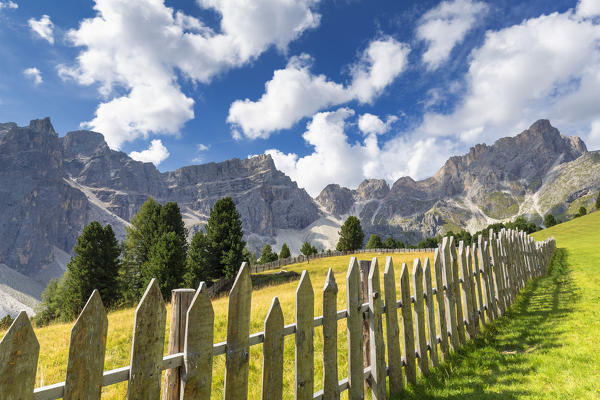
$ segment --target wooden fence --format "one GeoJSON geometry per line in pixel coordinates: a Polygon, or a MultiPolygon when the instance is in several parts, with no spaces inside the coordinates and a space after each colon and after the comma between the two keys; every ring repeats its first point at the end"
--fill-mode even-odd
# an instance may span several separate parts
{"type": "Polygon", "coordinates": [[[251,272],[256,273],[269,270],[277,269],[289,265],[317,259],[342,256],[353,254],[376,253],[386,254],[389,253],[403,253],[426,252],[432,252],[436,249],[430,248],[425,248],[421,249],[415,248],[389,249],[384,248],[380,249],[360,249],[353,251],[343,252],[339,251],[323,252],[312,255],[309,257],[302,255],[280,259],[270,262],[262,264],[256,264],[251,267],[251,272]]]}
{"type": "Polygon", "coordinates": [[[391,256],[387,257],[381,291],[377,258],[369,265],[366,302],[362,297],[359,264],[355,257],[351,258],[346,277],[346,310],[337,310],[337,287],[332,271],[328,273],[323,293],[323,316],[314,317],[314,292],[308,272],[303,272],[296,293],[296,323],[285,326],[279,300],[274,298],[264,324],[264,332],[250,334],[251,283],[250,270],[246,264],[242,265],[230,293],[226,342],[213,344],[214,315],[206,286],[202,283],[188,306],[172,306],[171,339],[175,330],[181,331],[183,341],[169,343],[169,350],[177,353],[163,357],[166,311],[157,282],[152,280],[136,310],[130,366],[103,372],[107,330],[107,318],[98,292],[94,291],[72,329],[65,382],[34,389],[39,349],[39,345],[26,314],[21,312],[0,343],[0,392],[2,399],[99,399],[102,387],[128,380],[127,399],[161,399],[161,370],[175,371],[164,386],[163,399],[210,399],[213,356],[226,354],[224,398],[228,400],[247,399],[248,392],[249,347],[263,343],[262,399],[279,399],[293,388],[283,388],[283,348],[285,335],[295,335],[295,399],[338,399],[341,392],[348,390],[348,399],[364,399],[366,380],[374,399],[386,399],[386,378],[392,395],[403,391],[405,383],[415,383],[419,372],[425,374],[476,335],[484,325],[502,315],[528,281],[545,273],[555,248],[554,238],[538,243],[522,232],[506,230],[486,241],[480,236],[477,244],[455,246],[452,238],[446,238],[435,252],[433,262],[414,260],[411,280],[407,264],[402,264],[398,296],[391,256]],[[348,377],[338,382],[337,347],[337,323],[343,319],[347,319],[348,377]],[[323,390],[314,393],[314,327],[323,326],[323,390]],[[368,328],[368,346],[363,350],[363,326],[368,328]],[[365,352],[369,355],[369,366],[364,366],[365,352]],[[385,313],[386,323],[384,334],[382,319],[385,313]],[[405,333],[400,337],[400,322],[405,333]]]}

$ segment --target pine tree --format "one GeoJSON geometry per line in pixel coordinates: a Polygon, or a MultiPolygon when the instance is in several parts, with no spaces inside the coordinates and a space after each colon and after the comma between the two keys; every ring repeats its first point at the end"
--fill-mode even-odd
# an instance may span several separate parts
{"type": "Polygon", "coordinates": [[[384,244],[382,243],[380,238],[379,235],[375,234],[371,234],[368,242],[366,246],[367,249],[379,249],[384,248],[384,244]]]}
{"type": "Polygon", "coordinates": [[[186,257],[180,237],[176,232],[171,231],[161,235],[151,249],[149,254],[148,261],[143,264],[142,269],[143,285],[146,286],[152,278],[156,278],[160,287],[163,298],[167,301],[171,298],[171,290],[178,288],[183,283],[183,276],[185,267],[186,257]]]}
{"type": "Polygon", "coordinates": [[[544,220],[544,224],[546,228],[549,228],[557,224],[557,221],[553,214],[548,213],[545,217],[544,220]]]}
{"type": "Polygon", "coordinates": [[[174,202],[168,202],[160,207],[159,215],[158,219],[156,237],[159,237],[165,233],[170,232],[175,232],[179,238],[184,247],[185,252],[187,249],[187,232],[178,204],[174,202]]]}
{"type": "Polygon", "coordinates": [[[351,216],[346,219],[339,232],[339,240],[335,250],[340,251],[353,251],[362,248],[363,244],[364,236],[360,222],[360,220],[355,216],[351,216]]]}
{"type": "Polygon", "coordinates": [[[243,260],[243,251],[245,244],[243,240],[242,222],[239,214],[233,201],[230,197],[225,197],[217,201],[211,210],[209,218],[205,228],[206,230],[208,261],[208,265],[214,266],[210,273],[213,278],[228,277],[233,277],[239,269],[243,260]]]}
{"type": "Polygon", "coordinates": [[[308,257],[314,254],[317,254],[318,252],[315,246],[312,245],[309,241],[305,241],[302,246],[300,250],[300,252],[304,255],[308,257]]]}
{"type": "Polygon", "coordinates": [[[276,253],[272,251],[272,248],[270,244],[265,244],[261,252],[260,261],[261,265],[270,262],[275,261],[279,258],[278,257],[276,253]]]}
{"type": "Polygon", "coordinates": [[[597,210],[600,210],[600,191],[599,193],[595,203],[595,206],[597,210]]]}
{"type": "Polygon", "coordinates": [[[193,235],[187,254],[186,263],[186,271],[184,277],[184,282],[187,287],[197,288],[202,281],[206,282],[211,280],[211,270],[208,261],[207,242],[206,235],[201,230],[193,235]]]}
{"type": "Polygon", "coordinates": [[[68,263],[63,285],[64,302],[60,314],[65,319],[73,319],[79,314],[94,289],[98,289],[105,305],[115,304],[117,300],[117,277],[120,264],[119,258],[120,250],[112,228],[108,225],[104,229],[99,223],[95,221],[85,227],[78,239],[74,249],[75,257],[68,263]]]}
{"type": "Polygon", "coordinates": [[[290,258],[291,254],[290,250],[286,243],[283,243],[279,256],[280,259],[290,258]]]}

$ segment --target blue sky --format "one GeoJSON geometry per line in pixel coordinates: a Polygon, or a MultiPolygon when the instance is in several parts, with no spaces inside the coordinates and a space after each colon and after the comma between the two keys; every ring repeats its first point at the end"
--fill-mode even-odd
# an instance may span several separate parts
{"type": "Polygon", "coordinates": [[[466,152],[471,145],[518,133],[540,118],[547,118],[565,134],[582,136],[590,149],[600,149],[600,0],[540,1],[480,1],[472,0],[424,1],[214,0],[180,1],[147,0],[47,1],[0,0],[0,120],[26,125],[30,119],[49,116],[60,135],[82,127],[103,132],[110,146],[145,161],[153,161],[162,172],[186,165],[270,153],[277,166],[315,196],[329,182],[355,188],[364,178],[382,178],[391,183],[405,174],[417,179],[432,175],[449,156],[466,152]]]}

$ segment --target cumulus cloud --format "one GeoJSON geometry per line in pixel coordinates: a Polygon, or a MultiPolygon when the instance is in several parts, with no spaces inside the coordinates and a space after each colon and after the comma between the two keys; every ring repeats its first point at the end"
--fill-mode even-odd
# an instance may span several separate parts
{"type": "Polygon", "coordinates": [[[41,73],[38,68],[33,67],[29,68],[28,68],[23,71],[23,75],[27,78],[32,80],[32,81],[36,86],[42,83],[43,81],[41,74],[41,73]]]}
{"type": "Polygon", "coordinates": [[[0,10],[5,9],[16,9],[18,8],[18,4],[14,2],[9,0],[10,1],[0,1],[0,10]]]}
{"type": "Polygon", "coordinates": [[[580,0],[577,6],[577,14],[583,17],[591,17],[600,16],[600,1],[596,0],[580,0]]]}
{"type": "Polygon", "coordinates": [[[202,144],[198,144],[197,147],[197,149],[199,152],[208,150],[209,148],[209,146],[202,144]]]}
{"type": "Polygon", "coordinates": [[[290,59],[286,68],[274,71],[273,78],[265,84],[265,92],[256,102],[249,99],[234,101],[230,107],[227,122],[232,124],[234,135],[239,138],[242,134],[251,139],[269,137],[273,132],[284,129],[288,129],[303,118],[311,116],[324,108],[343,104],[356,99],[362,103],[371,103],[405,69],[410,48],[405,44],[400,43],[391,37],[382,37],[371,42],[363,52],[359,60],[350,68],[352,81],[347,85],[332,81],[324,75],[315,75],[310,70],[312,63],[311,57],[305,54],[290,59]]]}
{"type": "Polygon", "coordinates": [[[515,133],[527,127],[537,118],[548,118],[565,132],[590,132],[592,122],[600,118],[600,103],[597,98],[600,91],[600,26],[597,20],[582,18],[571,10],[564,13],[555,13],[526,20],[519,24],[497,31],[488,31],[482,46],[472,51],[470,65],[465,78],[466,94],[455,110],[448,114],[426,113],[423,123],[417,130],[423,135],[452,135],[467,143],[477,141],[491,141],[499,137],[515,133]]]}
{"type": "Polygon", "coordinates": [[[341,108],[335,111],[317,113],[308,124],[303,139],[314,148],[313,152],[305,156],[301,157],[294,153],[286,153],[273,149],[265,151],[273,157],[276,167],[287,174],[312,196],[317,196],[326,185],[334,182],[346,187],[355,188],[365,178],[380,178],[392,181],[407,175],[415,177],[435,172],[432,168],[436,168],[450,155],[453,148],[449,142],[436,138],[422,139],[416,136],[397,136],[383,144],[378,143],[377,134],[373,132],[367,135],[362,142],[350,143],[345,130],[355,113],[350,108],[341,108]]]}
{"type": "Polygon", "coordinates": [[[160,139],[152,140],[150,145],[147,149],[140,152],[134,151],[129,154],[131,158],[137,161],[146,162],[150,162],[157,166],[163,161],[168,158],[170,154],[160,139]]]}
{"type": "Polygon", "coordinates": [[[194,101],[183,93],[178,83],[178,74],[193,82],[208,83],[218,74],[251,61],[273,45],[282,50],[306,30],[318,26],[320,17],[313,9],[319,0],[282,1],[278,0],[258,0],[250,2],[241,2],[233,0],[197,0],[199,6],[216,12],[220,17],[220,29],[217,33],[208,27],[199,19],[166,6],[163,0],[96,0],[95,8],[96,16],[83,20],[78,28],[68,31],[67,38],[72,45],[83,48],[72,66],[61,65],[58,70],[63,79],[71,78],[83,85],[98,85],[100,94],[106,98],[97,108],[95,117],[82,125],[103,133],[112,148],[118,148],[125,142],[151,134],[176,134],[185,123],[194,117],[193,107],[194,101]]]}
{"type": "Polygon", "coordinates": [[[47,41],[51,44],[54,44],[54,32],[53,34],[54,27],[53,23],[48,15],[43,15],[38,21],[33,18],[29,19],[28,22],[30,29],[41,38],[47,41]]]}
{"type": "Polygon", "coordinates": [[[488,11],[488,6],[483,2],[468,0],[453,0],[449,1],[444,1],[423,15],[416,30],[416,34],[418,38],[427,42],[428,47],[423,56],[423,61],[427,66],[431,70],[435,69],[448,59],[453,48],[462,41],[467,33],[476,23],[478,18],[480,18],[488,11]]]}
{"type": "Polygon", "coordinates": [[[388,132],[391,126],[398,118],[395,116],[388,116],[385,122],[381,120],[378,116],[368,113],[360,115],[358,122],[358,126],[360,131],[364,134],[384,134],[388,132]]]}

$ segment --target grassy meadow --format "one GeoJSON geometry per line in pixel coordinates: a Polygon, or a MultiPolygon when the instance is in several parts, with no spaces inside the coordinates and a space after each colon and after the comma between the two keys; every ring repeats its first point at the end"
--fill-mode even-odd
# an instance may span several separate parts
{"type": "MultiPolygon", "coordinates": [[[[64,381],[65,377],[71,328],[73,324],[54,324],[49,326],[35,329],[40,345],[40,355],[36,380],[36,387],[64,381]]],[[[305,269],[309,271],[315,295],[315,316],[322,315],[322,291],[328,269],[332,267],[338,287],[338,309],[346,309],[346,272],[351,256],[342,256],[315,260],[305,263],[286,266],[286,270],[300,273],[305,269]]],[[[133,324],[135,309],[131,308],[108,313],[108,333],[105,366],[105,371],[129,365],[133,324]]],[[[284,283],[265,287],[252,292],[251,333],[262,331],[266,315],[274,296],[278,296],[284,315],[285,325],[295,322],[295,295],[298,279],[284,283]]],[[[250,357],[249,384],[249,399],[260,399],[262,364],[262,345],[251,346],[250,357]]],[[[286,336],[284,359],[284,399],[294,399],[294,336],[286,336]]],[[[215,316],[215,342],[226,341],[228,297],[221,297],[213,301],[215,316]]],[[[338,322],[338,354],[339,380],[347,377],[347,348],[345,319],[338,322]]],[[[213,369],[213,398],[223,398],[225,355],[214,358],[213,369]]],[[[322,328],[315,328],[315,391],[322,389],[322,328]]],[[[407,263],[411,272],[414,258],[433,257],[432,253],[410,253],[392,254],[395,269],[396,279],[399,280],[402,263],[407,263]]],[[[103,399],[124,399],[128,384],[124,382],[103,388],[103,399]]],[[[382,279],[387,254],[368,253],[359,255],[359,259],[371,259],[377,256],[380,268],[380,275],[382,279]]],[[[167,348],[170,314],[170,306],[167,304],[167,325],[165,329],[165,354],[167,348]]],[[[348,398],[345,394],[341,398],[348,398]]]]}

